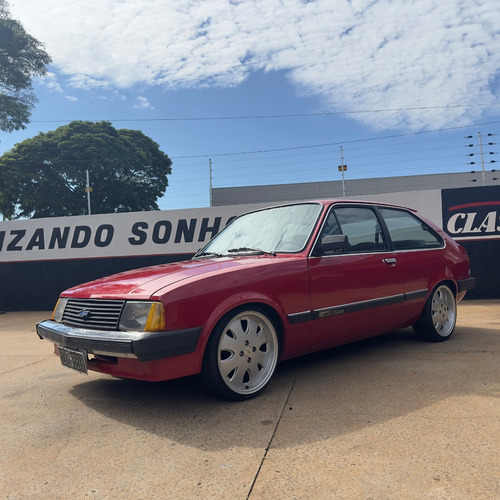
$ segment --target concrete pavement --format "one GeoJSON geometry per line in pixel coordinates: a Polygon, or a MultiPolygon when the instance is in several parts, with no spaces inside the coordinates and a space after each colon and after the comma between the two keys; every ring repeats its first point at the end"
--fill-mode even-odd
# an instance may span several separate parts
{"type": "Polygon", "coordinates": [[[119,380],[92,372],[87,377],[62,367],[48,342],[38,340],[33,325],[50,313],[30,312],[0,314],[0,498],[13,499],[120,498],[137,499],[161,498],[184,499],[370,499],[500,499],[500,301],[461,302],[457,327],[452,340],[438,344],[418,342],[410,329],[283,363],[268,389],[256,399],[242,403],[221,402],[206,394],[195,378],[155,384],[119,380]]]}

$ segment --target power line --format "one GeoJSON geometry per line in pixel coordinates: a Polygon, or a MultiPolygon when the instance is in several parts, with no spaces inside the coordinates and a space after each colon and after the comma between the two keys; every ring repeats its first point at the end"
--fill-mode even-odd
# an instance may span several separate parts
{"type": "Polygon", "coordinates": [[[292,147],[254,150],[238,152],[212,153],[197,155],[171,156],[172,159],[203,158],[251,154],[256,154],[274,152],[297,150],[325,147],[336,146],[347,144],[361,143],[386,139],[414,136],[447,131],[465,129],[479,126],[490,125],[500,123],[500,120],[496,121],[488,122],[478,124],[459,126],[433,130],[383,136],[361,139],[346,140],[335,142],[312,145],[298,146],[292,147]]]}
{"type": "MultiPolygon", "coordinates": [[[[217,163],[217,173],[233,171],[235,169],[230,166],[223,166],[229,164],[233,165],[238,162],[252,162],[266,160],[266,163],[259,163],[258,167],[270,167],[284,165],[306,164],[317,163],[331,163],[338,153],[338,150],[331,150],[312,153],[303,153],[263,157],[257,158],[224,160],[217,163]],[[298,159],[298,161],[279,161],[286,158],[298,159]],[[325,158],[321,159],[317,159],[318,155],[329,155],[325,158]],[[299,159],[300,156],[307,156],[307,160],[303,160],[299,159]],[[276,162],[270,163],[271,160],[277,160],[276,162]],[[316,159],[310,159],[315,157],[316,159]]],[[[349,152],[349,157],[351,161],[365,158],[388,157],[401,155],[402,153],[398,151],[391,151],[372,153],[356,154],[356,150],[349,152]]],[[[426,148],[424,152],[429,153],[435,151],[452,150],[456,150],[457,146],[445,146],[447,147],[430,148],[426,148]]],[[[421,153],[423,149],[405,149],[403,154],[413,153],[421,153]]],[[[205,166],[205,163],[187,164],[190,166],[205,166]]],[[[439,157],[442,158],[460,158],[462,155],[439,157]]],[[[419,161],[427,160],[427,157],[421,157],[419,161]]]]}
{"type": "MultiPolygon", "coordinates": [[[[366,143],[390,139],[421,136],[421,135],[476,127],[496,124],[500,123],[500,120],[497,121],[487,122],[476,124],[424,131],[374,137],[370,138],[346,140],[328,143],[280,148],[218,153],[210,153],[195,155],[169,156],[172,160],[178,160],[202,158],[222,157],[252,155],[278,152],[308,150],[325,147],[330,147],[348,144],[355,144],[366,143]]],[[[50,161],[54,163],[61,162],[88,163],[102,161],[109,161],[124,160],[127,158],[95,158],[91,159],[55,159],[50,161]]],[[[31,163],[31,161],[25,160],[13,160],[17,163],[31,163]]],[[[297,155],[288,155],[281,157],[297,156],[311,153],[297,153],[297,155]]],[[[235,160],[233,159],[229,161],[250,161],[249,159],[243,160],[235,160]]],[[[192,165],[202,165],[201,163],[191,164],[192,165]]]]}
{"type": "MultiPolygon", "coordinates": [[[[481,107],[489,106],[481,102],[480,104],[429,106],[401,108],[376,109],[368,110],[339,111],[308,113],[282,114],[264,115],[217,116],[209,117],[192,117],[148,118],[128,118],[110,119],[88,120],[91,121],[128,122],[141,122],[178,121],[212,121],[235,120],[271,119],[282,118],[291,118],[312,117],[349,115],[375,113],[384,113],[408,111],[416,111],[442,109],[481,107]]],[[[32,120],[31,123],[69,123],[76,120],[32,120]]]]}

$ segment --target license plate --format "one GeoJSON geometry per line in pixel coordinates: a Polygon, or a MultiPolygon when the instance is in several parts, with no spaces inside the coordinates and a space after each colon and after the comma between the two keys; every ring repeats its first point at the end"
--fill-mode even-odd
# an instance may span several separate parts
{"type": "Polygon", "coordinates": [[[62,365],[77,371],[81,373],[88,374],[87,363],[87,355],[80,351],[76,351],[68,349],[63,347],[59,347],[58,349],[61,362],[62,365]]]}

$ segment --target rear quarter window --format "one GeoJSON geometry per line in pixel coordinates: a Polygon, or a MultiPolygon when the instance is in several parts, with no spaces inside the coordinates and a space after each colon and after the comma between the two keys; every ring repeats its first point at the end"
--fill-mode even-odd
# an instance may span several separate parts
{"type": "Polygon", "coordinates": [[[379,210],[385,221],[393,246],[394,250],[405,250],[424,249],[439,248],[444,245],[442,238],[430,227],[424,222],[412,214],[403,210],[383,208],[379,210]]]}

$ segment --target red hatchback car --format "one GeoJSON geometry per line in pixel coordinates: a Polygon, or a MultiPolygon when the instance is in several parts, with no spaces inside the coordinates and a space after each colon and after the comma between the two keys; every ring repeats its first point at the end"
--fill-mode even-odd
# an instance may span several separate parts
{"type": "Polygon", "coordinates": [[[445,341],[452,335],[457,317],[457,304],[474,284],[466,251],[441,230],[409,209],[385,204],[339,200],[294,203],[258,210],[236,218],[189,261],[167,264],[125,272],[74,287],[62,293],[51,318],[36,325],[38,336],[53,342],[63,365],[85,373],[89,369],[119,377],[151,381],[160,381],[197,374],[218,395],[238,401],[254,397],[267,386],[279,361],[412,325],[419,337],[432,341],[445,341]]]}

